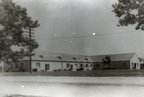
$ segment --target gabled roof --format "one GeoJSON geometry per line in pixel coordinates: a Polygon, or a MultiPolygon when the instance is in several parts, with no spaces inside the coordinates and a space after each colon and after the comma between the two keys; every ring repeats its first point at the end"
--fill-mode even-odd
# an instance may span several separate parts
{"type": "MultiPolygon", "coordinates": [[[[32,60],[39,60],[54,61],[63,61],[78,62],[93,62],[91,58],[92,57],[82,55],[78,55],[66,54],[56,53],[46,52],[42,51],[44,52],[34,52],[35,56],[32,56],[32,60]]],[[[21,59],[24,60],[29,60],[28,56],[27,58],[21,59]]]]}
{"type": "Polygon", "coordinates": [[[102,62],[103,58],[104,60],[106,56],[110,56],[110,60],[113,61],[130,61],[134,55],[136,53],[125,53],[123,54],[117,54],[105,55],[101,55],[91,56],[92,60],[95,62],[102,62]]]}
{"type": "Polygon", "coordinates": [[[144,59],[139,57],[138,58],[139,60],[144,61],[144,59]]]}
{"type": "MultiPolygon", "coordinates": [[[[35,56],[32,56],[32,60],[37,60],[44,61],[42,60],[49,61],[56,61],[71,62],[102,62],[103,58],[104,60],[106,56],[110,56],[110,60],[113,61],[130,61],[135,54],[136,53],[132,53],[116,54],[100,55],[89,56],[81,55],[66,54],[56,53],[46,52],[42,51],[44,52],[34,52],[35,54],[35,56]]],[[[25,58],[21,60],[29,60],[29,58],[27,57],[25,58]]]]}

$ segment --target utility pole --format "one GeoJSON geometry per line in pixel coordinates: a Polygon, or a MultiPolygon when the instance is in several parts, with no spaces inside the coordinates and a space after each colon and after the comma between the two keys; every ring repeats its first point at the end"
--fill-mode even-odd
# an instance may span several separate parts
{"type": "Polygon", "coordinates": [[[32,59],[31,61],[32,58],[31,49],[32,48],[31,43],[31,27],[29,27],[29,37],[30,41],[29,39],[30,43],[30,54],[29,58],[30,70],[30,74],[32,74],[32,68],[31,63],[32,59]]]}

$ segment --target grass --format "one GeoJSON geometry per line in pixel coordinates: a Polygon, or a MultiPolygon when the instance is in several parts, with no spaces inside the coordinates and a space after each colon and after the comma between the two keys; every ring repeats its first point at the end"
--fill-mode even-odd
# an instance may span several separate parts
{"type": "Polygon", "coordinates": [[[26,95],[16,95],[13,94],[9,95],[0,95],[0,97],[49,97],[47,96],[38,96],[26,95]]]}
{"type": "Polygon", "coordinates": [[[47,72],[34,72],[31,74],[28,72],[10,72],[0,73],[0,76],[65,76],[80,77],[115,77],[113,76],[120,77],[129,77],[127,76],[133,77],[137,76],[142,77],[144,76],[144,70],[94,70],[92,71],[63,71],[47,72]]]}

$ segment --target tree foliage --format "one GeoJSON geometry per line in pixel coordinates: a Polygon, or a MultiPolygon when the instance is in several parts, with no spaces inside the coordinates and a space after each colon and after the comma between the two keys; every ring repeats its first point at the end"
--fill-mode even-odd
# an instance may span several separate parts
{"type": "Polygon", "coordinates": [[[27,13],[27,9],[25,8],[23,8],[19,5],[18,5],[11,0],[1,0],[0,3],[0,60],[4,60],[6,61],[10,59],[14,61],[17,61],[17,59],[22,58],[29,55],[32,51],[38,47],[38,43],[33,39],[29,39],[29,37],[24,35],[25,31],[26,30],[30,27],[31,28],[35,28],[39,26],[38,21],[34,21],[29,17],[27,13]],[[16,47],[20,49],[18,50],[13,50],[12,47],[16,47]]]}
{"type": "Polygon", "coordinates": [[[118,0],[118,3],[116,3],[112,5],[114,9],[113,10],[113,11],[119,19],[118,27],[119,26],[126,26],[136,24],[136,25],[135,29],[139,30],[138,29],[144,30],[144,0],[118,0]]]}

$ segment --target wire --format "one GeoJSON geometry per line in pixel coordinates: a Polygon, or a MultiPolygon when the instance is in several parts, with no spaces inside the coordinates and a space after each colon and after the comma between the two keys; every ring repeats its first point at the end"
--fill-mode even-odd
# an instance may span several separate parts
{"type": "MultiPolygon", "coordinates": [[[[88,37],[92,37],[103,36],[108,35],[121,34],[131,33],[136,30],[132,30],[134,31],[121,32],[107,33],[100,34],[90,35],[80,36],[76,36],[62,37],[56,37],[50,38],[52,37],[46,38],[48,39],[47,40],[54,39],[64,39],[75,38],[79,38],[88,37]]],[[[47,39],[45,39],[35,38],[37,40],[46,40],[47,39]]]]}

